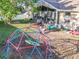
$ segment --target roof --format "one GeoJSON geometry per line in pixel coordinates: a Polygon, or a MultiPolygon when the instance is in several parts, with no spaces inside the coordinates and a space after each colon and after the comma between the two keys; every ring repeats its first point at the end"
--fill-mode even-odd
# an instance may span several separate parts
{"type": "Polygon", "coordinates": [[[55,9],[59,11],[79,11],[79,0],[41,0],[37,3],[39,3],[41,7],[41,5],[48,7],[52,9],[55,9]]]}

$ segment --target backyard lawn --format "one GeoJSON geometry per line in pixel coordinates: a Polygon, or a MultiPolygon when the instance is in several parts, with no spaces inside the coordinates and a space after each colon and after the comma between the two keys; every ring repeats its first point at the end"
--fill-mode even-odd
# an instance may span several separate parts
{"type": "Polygon", "coordinates": [[[0,47],[3,43],[5,39],[6,41],[6,39],[10,34],[10,33],[16,29],[16,27],[11,26],[7,24],[6,25],[4,24],[0,24],[0,47]]]}
{"type": "Polygon", "coordinates": [[[12,32],[18,28],[22,28],[26,26],[26,24],[5,24],[7,25],[4,24],[0,24],[0,48],[6,39],[10,34],[12,32]]]}
{"type": "Polygon", "coordinates": [[[0,59],[3,59],[4,58],[3,47],[6,40],[12,32],[19,28],[22,28],[28,25],[29,24],[6,24],[0,23],[0,59]]]}

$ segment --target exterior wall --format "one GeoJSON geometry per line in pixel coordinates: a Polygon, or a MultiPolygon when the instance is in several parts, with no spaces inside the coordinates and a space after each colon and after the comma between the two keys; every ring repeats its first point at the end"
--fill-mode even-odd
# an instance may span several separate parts
{"type": "MultiPolygon", "coordinates": [[[[59,17],[60,23],[64,21],[64,18],[65,12],[60,12],[60,13],[59,17]]],[[[79,20],[79,13],[77,12],[71,12],[71,17],[78,18],[79,20]]]]}
{"type": "Polygon", "coordinates": [[[64,15],[65,13],[64,12],[60,12],[59,19],[60,20],[59,23],[64,22],[64,15]]]}
{"type": "Polygon", "coordinates": [[[72,17],[79,18],[79,13],[77,12],[78,13],[73,13],[72,11],[71,15],[72,17]]]}

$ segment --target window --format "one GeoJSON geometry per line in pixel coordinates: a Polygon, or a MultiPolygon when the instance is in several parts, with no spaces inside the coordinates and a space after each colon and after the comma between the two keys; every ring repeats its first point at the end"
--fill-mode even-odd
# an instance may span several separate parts
{"type": "Polygon", "coordinates": [[[70,16],[72,14],[69,12],[65,12],[65,15],[70,16]]]}

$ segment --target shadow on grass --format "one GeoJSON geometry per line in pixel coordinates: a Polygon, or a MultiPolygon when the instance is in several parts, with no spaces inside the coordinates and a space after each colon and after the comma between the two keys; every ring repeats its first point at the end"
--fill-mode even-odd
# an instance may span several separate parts
{"type": "Polygon", "coordinates": [[[12,20],[11,23],[14,24],[21,24],[19,23],[23,24],[30,23],[34,23],[34,20],[32,19],[23,19],[21,20],[12,20]]]}
{"type": "Polygon", "coordinates": [[[2,47],[3,46],[5,41],[10,34],[12,32],[16,29],[18,28],[12,26],[8,24],[6,24],[0,23],[0,47],[2,47]]]}

